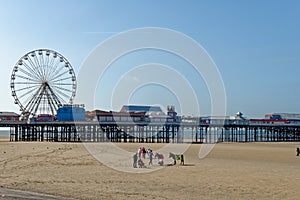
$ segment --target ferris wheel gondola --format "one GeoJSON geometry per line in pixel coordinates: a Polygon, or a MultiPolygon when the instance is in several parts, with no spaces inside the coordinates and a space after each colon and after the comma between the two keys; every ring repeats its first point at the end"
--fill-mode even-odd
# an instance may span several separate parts
{"type": "Polygon", "coordinates": [[[73,68],[66,58],[65,58],[60,54],[52,50],[44,49],[39,49],[30,52],[20,58],[13,68],[10,85],[15,103],[19,105],[21,113],[21,115],[29,117],[30,115],[35,116],[39,114],[50,114],[54,116],[59,106],[67,103],[72,105],[76,90],[76,77],[73,68]]]}

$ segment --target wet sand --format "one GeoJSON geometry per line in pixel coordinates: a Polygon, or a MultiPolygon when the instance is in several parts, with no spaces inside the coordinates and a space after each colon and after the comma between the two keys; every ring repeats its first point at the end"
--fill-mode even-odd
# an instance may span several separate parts
{"type": "MultiPolygon", "coordinates": [[[[6,142],[2,140],[0,144],[0,187],[41,193],[76,199],[202,199],[299,199],[300,193],[300,157],[296,157],[296,147],[300,146],[300,143],[226,143],[217,144],[209,155],[203,159],[198,159],[198,154],[201,144],[192,144],[185,154],[186,166],[169,166],[157,171],[149,173],[127,173],[114,170],[104,165],[90,155],[82,143],[11,142],[6,142]]],[[[155,150],[160,148],[162,144],[122,144],[117,145],[126,150],[135,151],[140,145],[155,150]]],[[[155,165],[157,160],[152,160],[155,165]]],[[[166,158],[166,162],[171,161],[166,158]]]]}

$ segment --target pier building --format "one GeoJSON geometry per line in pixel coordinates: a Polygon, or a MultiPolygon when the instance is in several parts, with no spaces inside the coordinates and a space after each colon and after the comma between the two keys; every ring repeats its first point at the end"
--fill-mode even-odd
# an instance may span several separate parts
{"type": "Polygon", "coordinates": [[[20,117],[21,116],[13,112],[0,112],[0,121],[18,121],[20,117]]]}

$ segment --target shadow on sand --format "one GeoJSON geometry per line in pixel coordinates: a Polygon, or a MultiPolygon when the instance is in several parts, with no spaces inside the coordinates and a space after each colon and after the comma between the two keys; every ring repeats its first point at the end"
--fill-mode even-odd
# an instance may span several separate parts
{"type": "Polygon", "coordinates": [[[186,164],[182,165],[183,167],[186,166],[195,166],[195,164],[186,164]]]}
{"type": "Polygon", "coordinates": [[[182,165],[176,164],[178,165],[170,164],[165,165],[168,166],[182,166],[183,167],[188,166],[186,167],[191,166],[195,166],[195,164],[186,164],[182,165]]]}

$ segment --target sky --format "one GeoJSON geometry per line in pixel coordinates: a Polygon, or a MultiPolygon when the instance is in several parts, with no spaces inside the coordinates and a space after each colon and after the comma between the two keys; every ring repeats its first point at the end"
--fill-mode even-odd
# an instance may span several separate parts
{"type": "MultiPolygon", "coordinates": [[[[264,114],[277,112],[300,113],[300,94],[299,90],[300,82],[300,2],[296,0],[279,1],[275,0],[233,1],[209,0],[181,1],[177,0],[153,1],[130,0],[126,1],[104,1],[98,0],[74,1],[68,0],[62,1],[54,0],[50,1],[20,0],[4,1],[0,0],[0,92],[2,97],[0,101],[0,111],[13,111],[19,113],[19,107],[15,104],[11,95],[10,82],[13,67],[22,56],[33,50],[43,48],[55,50],[64,56],[71,64],[76,74],[80,73],[82,66],[94,50],[105,41],[119,33],[138,28],[155,27],[176,31],[189,37],[203,47],[215,64],[222,78],[226,94],[226,115],[233,115],[240,111],[247,117],[264,118],[264,114]]],[[[165,109],[167,105],[175,105],[183,115],[211,115],[212,104],[207,84],[201,76],[196,76],[191,64],[185,60],[171,53],[153,49],[146,49],[140,51],[132,52],[119,58],[110,66],[94,88],[94,106],[87,109],[119,110],[123,104],[141,104],[160,105],[165,109]],[[117,94],[112,94],[113,90],[119,87],[118,81],[131,77],[133,81],[139,81],[145,73],[138,72],[137,66],[149,65],[144,70],[150,69],[148,77],[156,76],[150,73],[155,73],[163,79],[167,76],[163,71],[155,71],[157,63],[167,67],[160,67],[183,77],[192,88],[196,101],[181,100],[180,96],[165,84],[158,83],[156,78],[152,84],[140,84],[136,90],[131,91],[127,101],[121,101],[117,94]]],[[[180,81],[175,81],[178,85],[183,87],[180,81]]],[[[169,76],[166,80],[173,81],[169,76]]]]}

